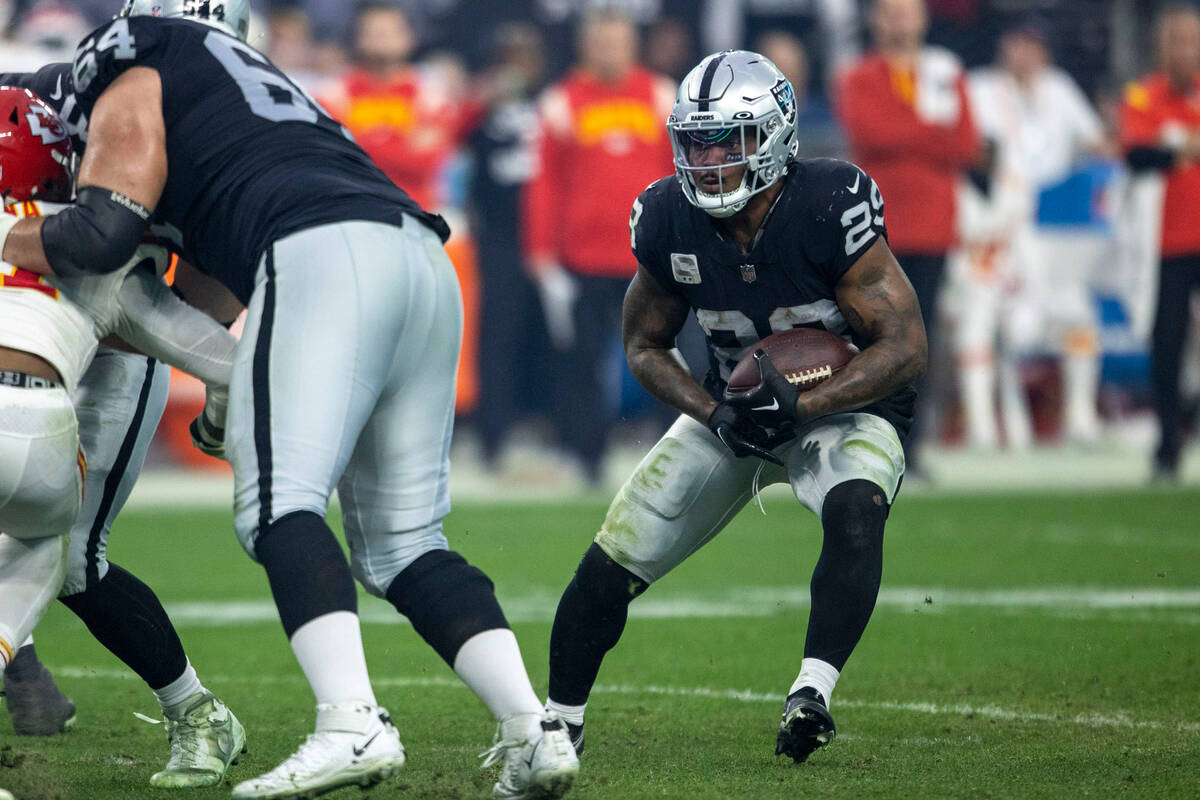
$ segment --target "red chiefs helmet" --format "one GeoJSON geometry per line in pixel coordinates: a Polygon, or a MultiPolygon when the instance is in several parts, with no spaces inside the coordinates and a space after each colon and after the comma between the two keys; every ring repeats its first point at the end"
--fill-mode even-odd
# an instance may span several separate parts
{"type": "Polygon", "coordinates": [[[32,92],[21,88],[2,86],[0,90],[0,193],[6,202],[38,199],[63,203],[70,199],[71,180],[68,168],[71,152],[70,140],[66,127],[51,106],[32,92]]]}

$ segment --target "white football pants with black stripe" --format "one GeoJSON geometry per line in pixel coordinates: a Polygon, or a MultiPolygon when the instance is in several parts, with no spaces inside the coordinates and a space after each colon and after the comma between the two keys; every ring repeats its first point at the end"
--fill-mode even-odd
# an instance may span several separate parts
{"type": "Polygon", "coordinates": [[[64,575],[67,535],[78,511],[83,487],[83,470],[76,419],[70,397],[64,388],[20,388],[0,385],[0,662],[0,666],[8,665],[16,651],[32,631],[61,586],[64,575]]]}
{"type": "Polygon", "coordinates": [[[67,596],[82,592],[95,585],[107,574],[106,546],[111,526],[128,498],[144,464],[147,452],[165,408],[170,380],[170,368],[156,360],[102,346],[76,388],[75,404],[79,425],[79,437],[87,460],[86,489],[80,510],[71,529],[66,575],[61,594],[67,596]]]}
{"type": "Polygon", "coordinates": [[[227,451],[235,473],[235,525],[241,545],[254,558],[257,538],[273,522],[298,510],[325,516],[331,493],[338,489],[354,575],[371,593],[383,596],[393,577],[426,551],[447,548],[440,521],[449,512],[448,471],[462,315],[461,296],[455,272],[436,234],[408,217],[402,227],[362,221],[336,223],[303,230],[275,242],[262,257],[233,371],[227,427],[227,451]]]}

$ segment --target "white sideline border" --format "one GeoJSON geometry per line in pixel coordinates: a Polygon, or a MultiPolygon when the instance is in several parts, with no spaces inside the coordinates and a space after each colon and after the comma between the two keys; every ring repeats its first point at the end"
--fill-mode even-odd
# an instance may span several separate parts
{"type": "MultiPolygon", "coordinates": [[[[945,703],[855,700],[839,697],[832,707],[941,716],[978,717],[1008,722],[1064,724],[1079,727],[1159,730],[1191,733],[1200,732],[1200,723],[1137,719],[1124,710],[1111,714],[1089,713],[1068,716],[987,705],[979,706],[961,703],[945,703]]],[[[661,696],[725,700],[746,703],[781,704],[784,694],[746,690],[661,685],[595,684],[593,693],[623,696],[661,696]]],[[[378,688],[434,688],[467,689],[461,681],[447,677],[383,677],[373,679],[372,684],[378,688]]],[[[57,676],[70,679],[137,680],[137,676],[129,670],[55,666],[52,672],[57,676]]],[[[204,675],[212,685],[246,683],[262,685],[303,684],[305,679],[297,675],[260,675],[250,676],[204,675]]]]}

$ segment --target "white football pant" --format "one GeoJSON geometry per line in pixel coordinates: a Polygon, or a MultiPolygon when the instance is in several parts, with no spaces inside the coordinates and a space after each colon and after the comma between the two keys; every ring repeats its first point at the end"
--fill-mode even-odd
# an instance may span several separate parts
{"type": "Polygon", "coordinates": [[[393,577],[426,551],[448,547],[440,523],[449,510],[448,470],[463,308],[457,278],[436,234],[407,216],[403,227],[358,220],[306,229],[275,242],[263,257],[234,366],[227,429],[227,451],[235,472],[235,527],[243,547],[254,558],[256,537],[272,522],[298,510],[324,515],[334,487],[338,489],[354,575],[373,594],[384,595],[393,577]]]}
{"type": "Polygon", "coordinates": [[[6,666],[22,642],[30,635],[64,580],[67,536],[80,506],[83,483],[83,464],[74,409],[65,388],[37,389],[0,386],[0,656],[6,666]]]}
{"type": "Polygon", "coordinates": [[[755,458],[738,458],[705,426],[685,415],[680,417],[642,461],[615,497],[595,541],[612,559],[648,583],[658,580],[719,533],[753,496],[758,487],[788,481],[798,501],[820,518],[826,494],[838,484],[857,479],[871,481],[884,491],[890,504],[894,499],[905,468],[903,449],[894,427],[874,414],[848,413],[819,418],[802,427],[795,438],[773,450],[785,464],[783,468],[755,458]]]}

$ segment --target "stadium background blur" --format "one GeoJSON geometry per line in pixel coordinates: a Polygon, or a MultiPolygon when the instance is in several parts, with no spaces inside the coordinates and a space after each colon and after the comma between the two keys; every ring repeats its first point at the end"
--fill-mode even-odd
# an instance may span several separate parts
{"type": "MultiPolygon", "coordinates": [[[[608,456],[594,473],[562,447],[561,396],[552,386],[572,367],[556,339],[555,295],[538,279],[529,258],[526,183],[539,179],[538,95],[566,75],[578,58],[580,20],[597,6],[626,14],[637,26],[641,64],[675,82],[707,52],[734,47],[766,50],[792,79],[802,100],[801,156],[850,156],[836,113],[836,75],[871,47],[868,4],[844,0],[419,0],[357,4],[343,0],[258,1],[250,41],[348,125],[397,182],[427,206],[445,213],[457,233],[450,245],[463,287],[467,314],[454,460],[457,485],[486,494],[558,493],[615,486],[671,417],[641,390],[625,369],[617,338],[602,342],[600,401],[619,421],[608,438],[608,456]],[[411,63],[385,87],[354,81],[373,37],[385,57],[411,63]]],[[[1103,360],[1097,402],[1102,426],[1097,438],[1073,441],[1062,431],[1060,363],[1043,340],[1020,353],[1018,378],[1031,408],[1035,441],[1032,448],[970,446],[962,415],[951,334],[934,337],[928,451],[921,478],[942,485],[1139,485],[1148,479],[1157,432],[1150,406],[1149,344],[1158,260],[1140,245],[1138,183],[1124,165],[1117,145],[1121,99],[1126,85],[1154,68],[1151,22],[1159,4],[1134,0],[929,0],[929,43],[951,49],[969,70],[994,63],[1001,33],[1036,19],[1056,63],[1079,84],[1104,123],[1106,143],[1078,160],[1067,177],[1041,190],[1037,226],[1059,239],[1094,305],[1103,360]]],[[[0,68],[11,72],[70,57],[77,40],[115,12],[116,0],[0,0],[0,19],[7,19],[0,68]]],[[[179,375],[149,465],[213,470],[222,485],[221,465],[191,451],[185,425],[202,403],[201,389],[179,375]]],[[[1185,351],[1182,387],[1187,431],[1194,433],[1200,372],[1193,297],[1192,338],[1185,351]]],[[[926,322],[947,334],[971,311],[952,268],[943,286],[940,318],[926,322]]],[[[595,163],[585,184],[567,190],[628,208],[634,196],[609,198],[604,163],[595,163]]],[[[680,344],[693,367],[704,370],[702,344],[695,337],[680,344]]],[[[1192,452],[1178,475],[1186,483],[1200,482],[1200,464],[1192,452]]],[[[618,114],[601,122],[613,131],[637,125],[618,114]]],[[[665,157],[656,173],[672,172],[665,157]]]]}

